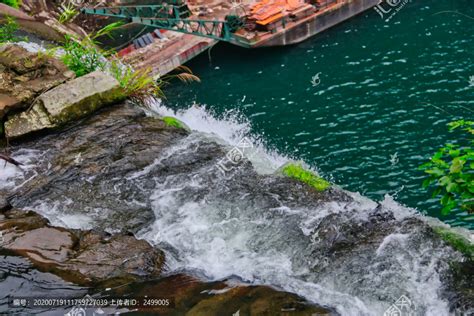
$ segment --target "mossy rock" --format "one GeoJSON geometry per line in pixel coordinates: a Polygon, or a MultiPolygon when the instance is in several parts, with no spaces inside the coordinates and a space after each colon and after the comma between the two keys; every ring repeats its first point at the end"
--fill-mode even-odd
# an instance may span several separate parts
{"type": "Polygon", "coordinates": [[[450,228],[448,228],[437,226],[439,227],[433,227],[433,231],[442,239],[448,244],[456,250],[460,252],[470,259],[470,260],[474,260],[474,244],[464,236],[450,228]]]}
{"type": "Polygon", "coordinates": [[[162,117],[162,119],[167,126],[170,126],[190,131],[190,128],[184,123],[178,119],[174,117],[168,116],[164,116],[166,117],[162,117]]]}
{"type": "Polygon", "coordinates": [[[279,173],[290,178],[297,180],[306,184],[310,186],[318,191],[324,191],[332,185],[330,183],[313,172],[309,170],[304,168],[301,163],[290,162],[284,165],[277,170],[277,173],[279,173]]]}

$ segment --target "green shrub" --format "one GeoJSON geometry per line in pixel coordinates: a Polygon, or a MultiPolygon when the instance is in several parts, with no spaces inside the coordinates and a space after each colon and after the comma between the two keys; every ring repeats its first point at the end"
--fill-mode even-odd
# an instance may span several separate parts
{"type": "Polygon", "coordinates": [[[109,36],[111,32],[119,27],[123,24],[122,21],[110,24],[93,34],[86,36],[82,40],[69,36],[65,36],[65,40],[63,48],[64,50],[64,55],[62,56],[62,60],[70,70],[74,71],[77,77],[85,75],[96,70],[103,70],[108,62],[104,57],[110,54],[109,52],[99,49],[98,45],[97,38],[104,35],[109,36]]]}
{"type": "Polygon", "coordinates": [[[64,50],[64,54],[61,58],[64,63],[70,70],[74,71],[77,77],[85,75],[96,70],[100,70],[104,69],[106,62],[104,57],[96,46],[91,43],[86,41],[78,42],[74,40],[69,36],[66,36],[63,48],[64,50]]]}
{"type": "Polygon", "coordinates": [[[3,3],[10,6],[18,9],[19,8],[21,4],[21,0],[0,0],[0,3],[3,3]]]}
{"type": "Polygon", "coordinates": [[[285,175],[293,179],[298,180],[307,184],[314,188],[318,191],[323,191],[330,187],[330,183],[312,172],[303,168],[302,166],[298,164],[290,163],[283,167],[282,172],[285,175]]]}
{"type": "Polygon", "coordinates": [[[433,197],[439,197],[442,207],[442,214],[446,215],[451,211],[455,209],[462,209],[472,213],[474,212],[474,152],[473,148],[474,142],[474,121],[459,120],[448,124],[450,131],[458,130],[462,132],[456,144],[449,143],[440,149],[431,157],[430,161],[420,166],[419,169],[424,171],[429,177],[422,182],[424,188],[434,185],[433,197]]]}

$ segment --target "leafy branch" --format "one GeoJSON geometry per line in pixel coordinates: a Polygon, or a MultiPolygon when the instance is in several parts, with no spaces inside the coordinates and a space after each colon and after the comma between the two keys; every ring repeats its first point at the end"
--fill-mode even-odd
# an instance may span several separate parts
{"type": "Polygon", "coordinates": [[[438,197],[443,208],[441,212],[444,216],[455,209],[459,209],[466,210],[470,213],[474,213],[474,152],[473,148],[474,142],[474,121],[463,120],[459,120],[447,124],[451,132],[456,130],[462,132],[461,136],[455,144],[449,143],[442,147],[431,157],[430,161],[420,166],[419,169],[425,172],[428,176],[423,182],[423,188],[434,186],[433,197],[438,197]]]}

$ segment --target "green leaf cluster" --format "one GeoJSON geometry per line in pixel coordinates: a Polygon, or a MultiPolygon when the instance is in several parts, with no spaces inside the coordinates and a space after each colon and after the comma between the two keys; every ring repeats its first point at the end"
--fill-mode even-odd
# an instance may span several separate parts
{"type": "Polygon", "coordinates": [[[96,70],[103,70],[106,64],[106,60],[97,47],[86,42],[79,42],[73,39],[69,36],[66,36],[65,41],[63,46],[64,54],[61,58],[64,63],[70,70],[74,71],[77,77],[83,76],[96,70]]]}
{"type": "Polygon", "coordinates": [[[112,59],[109,64],[108,70],[120,84],[126,96],[134,98],[144,101],[146,97],[151,95],[164,97],[160,86],[151,74],[151,69],[146,69],[134,70],[129,66],[121,64],[117,59],[112,59]]]}
{"type": "Polygon", "coordinates": [[[442,147],[431,157],[430,161],[420,166],[419,169],[423,171],[427,174],[427,178],[423,182],[423,187],[426,188],[430,186],[434,186],[433,197],[438,197],[442,206],[442,214],[447,216],[452,210],[459,209],[466,210],[470,213],[474,213],[474,152],[473,148],[474,142],[472,135],[474,135],[474,121],[458,120],[448,124],[450,132],[456,130],[462,132],[456,144],[449,143],[442,147]]]}
{"type": "Polygon", "coordinates": [[[117,23],[112,23],[91,35],[86,36],[81,40],[71,36],[65,36],[65,39],[63,47],[64,53],[62,57],[62,60],[70,70],[75,71],[77,78],[97,70],[104,70],[107,63],[106,56],[111,53],[100,49],[98,46],[97,38],[105,35],[110,37],[112,32],[123,24],[122,22],[115,22],[117,23]]]}

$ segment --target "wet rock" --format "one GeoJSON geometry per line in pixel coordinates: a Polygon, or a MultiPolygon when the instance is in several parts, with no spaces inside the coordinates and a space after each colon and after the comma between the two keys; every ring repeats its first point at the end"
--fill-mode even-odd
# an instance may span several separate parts
{"type": "Polygon", "coordinates": [[[260,286],[244,286],[229,289],[225,292],[210,296],[210,297],[201,301],[186,314],[190,316],[209,315],[222,315],[228,311],[239,312],[240,315],[328,315],[335,315],[337,314],[328,309],[312,305],[296,295],[286,292],[280,292],[268,287],[260,286]]]}
{"type": "MultiPolygon", "coordinates": [[[[76,286],[63,280],[59,277],[50,273],[42,272],[34,268],[30,261],[26,258],[21,257],[6,253],[9,251],[3,250],[0,246],[0,315],[22,315],[47,314],[52,315],[51,307],[41,308],[36,307],[30,308],[12,308],[8,303],[12,297],[37,296],[42,296],[49,295],[53,297],[75,297],[82,298],[87,292],[87,288],[76,286]]],[[[64,315],[67,311],[60,313],[55,309],[56,315],[64,315]]]]}
{"type": "MultiPolygon", "coordinates": [[[[442,303],[441,310],[448,308],[447,297],[456,297],[457,302],[471,302],[467,282],[447,277],[453,274],[453,264],[467,259],[463,255],[450,247],[419,217],[389,200],[377,203],[332,186],[321,193],[304,183],[285,177],[258,174],[249,161],[244,159],[224,175],[216,166],[230,149],[221,145],[206,135],[169,126],[160,119],[145,116],[139,109],[124,105],[101,110],[99,114],[84,120],[62,132],[24,143],[21,148],[42,152],[32,173],[26,175],[31,180],[9,193],[11,204],[15,207],[35,210],[49,216],[55,225],[70,225],[71,221],[63,220],[75,216],[81,217],[82,224],[106,231],[138,232],[148,240],[168,241],[163,247],[177,258],[192,260],[196,268],[212,274],[206,264],[212,267],[216,262],[219,269],[229,266],[229,273],[245,270],[246,275],[253,275],[282,288],[297,289],[302,283],[319,285],[303,291],[315,290],[314,297],[349,314],[354,311],[354,297],[359,298],[367,306],[381,314],[403,294],[416,301],[421,315],[432,307],[432,299],[442,303]],[[441,280],[447,280],[445,294],[441,294],[441,280]],[[243,256],[245,266],[232,266],[240,263],[243,256]],[[213,260],[220,251],[222,256],[213,260]]],[[[198,314],[213,313],[237,307],[233,301],[250,295],[252,303],[258,301],[261,292],[270,297],[279,297],[265,291],[229,290],[228,299],[219,291],[221,300],[206,303],[210,296],[201,296],[191,287],[176,294],[176,303],[186,311],[194,310],[198,314]],[[189,291],[189,299],[179,300],[189,291]]],[[[246,313],[255,310],[253,306],[272,306],[268,301],[249,306],[239,300],[246,313]]],[[[294,307],[277,305],[280,310],[294,307]]],[[[97,250],[89,254],[97,257],[97,250]]]]}
{"type": "Polygon", "coordinates": [[[29,258],[38,269],[57,274],[66,280],[85,285],[95,282],[108,282],[113,285],[114,280],[124,280],[133,281],[142,277],[159,276],[162,268],[164,257],[161,251],[153,248],[146,242],[127,235],[114,235],[109,238],[102,234],[95,232],[74,230],[50,226],[48,221],[34,212],[27,212],[17,209],[13,209],[5,212],[0,221],[3,241],[1,246],[12,253],[29,258]]]}
{"type": "Polygon", "coordinates": [[[11,206],[7,199],[7,196],[4,194],[0,194],[0,212],[2,212],[7,210],[11,208],[11,206]]]}
{"type": "MultiPolygon", "coordinates": [[[[80,210],[87,219],[94,223],[94,227],[114,231],[135,232],[154,220],[154,215],[151,209],[149,196],[145,188],[155,185],[152,177],[146,180],[136,179],[139,175],[147,172],[149,166],[172,144],[176,143],[188,133],[184,130],[167,126],[162,120],[145,116],[145,112],[132,105],[117,105],[87,119],[83,124],[73,127],[62,133],[48,135],[38,140],[22,143],[26,147],[32,146],[41,151],[48,148],[47,156],[43,166],[38,166],[42,171],[18,190],[6,192],[11,198],[11,202],[14,206],[22,208],[26,206],[31,209],[40,211],[50,201],[68,199],[74,203],[64,209],[64,216],[80,210]],[[42,200],[47,203],[40,206],[42,200]]],[[[193,158],[196,161],[204,157],[198,156],[194,157],[188,156],[190,165],[170,167],[176,171],[186,167],[190,170],[193,158]]],[[[165,177],[167,170],[158,169],[149,171],[152,174],[165,177]]],[[[214,152],[210,149],[203,152],[211,158],[214,152]]]]}
{"type": "Polygon", "coordinates": [[[446,283],[451,285],[445,288],[445,295],[451,304],[453,311],[457,311],[461,315],[472,315],[474,312],[473,299],[474,301],[474,261],[469,260],[464,262],[457,262],[452,264],[452,273],[446,283]]]}
{"type": "Polygon", "coordinates": [[[294,294],[278,290],[265,286],[253,286],[234,280],[228,280],[212,282],[206,282],[185,274],[177,274],[151,282],[137,283],[113,290],[111,294],[120,296],[132,293],[134,297],[144,297],[169,299],[171,305],[162,307],[149,307],[139,309],[138,313],[150,313],[162,315],[179,315],[198,316],[203,315],[210,316],[231,315],[237,313],[242,316],[251,315],[296,315],[300,316],[305,315],[309,316],[318,315],[338,315],[333,310],[313,304],[294,294]]]}

